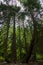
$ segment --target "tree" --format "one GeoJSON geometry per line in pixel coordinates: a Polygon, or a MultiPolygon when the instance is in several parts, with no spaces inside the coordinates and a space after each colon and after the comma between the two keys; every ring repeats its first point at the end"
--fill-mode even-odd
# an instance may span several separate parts
{"type": "Polygon", "coordinates": [[[14,8],[14,12],[12,9],[13,19],[13,25],[14,23],[13,28],[13,33],[12,44],[11,49],[12,53],[11,54],[12,58],[12,62],[16,63],[17,58],[16,55],[16,35],[15,31],[16,33],[15,22],[16,13],[19,12],[20,8],[16,6],[14,8]]]}
{"type": "Polygon", "coordinates": [[[19,24],[18,23],[19,27],[18,25],[19,33],[19,49],[20,53],[19,56],[20,54],[19,59],[20,57],[19,61],[21,62],[21,53],[22,49],[21,40],[21,30],[20,32],[21,28],[20,25],[20,21],[18,22],[19,24]]]}
{"type": "Polygon", "coordinates": [[[40,7],[39,1],[37,0],[32,1],[34,0],[29,1],[31,0],[21,0],[21,1],[24,5],[24,6],[28,8],[27,10],[29,11],[33,22],[34,31],[32,37],[32,39],[30,45],[29,51],[27,55],[26,62],[27,64],[29,59],[30,59],[34,45],[37,43],[37,35],[36,37],[37,33],[37,22],[34,16],[34,9],[36,9],[36,11],[39,11],[40,7]]]}
{"type": "Polygon", "coordinates": [[[5,33],[6,31],[4,38],[4,44],[3,42],[4,46],[4,53],[5,61],[9,60],[8,59],[8,56],[7,53],[8,55],[7,50],[8,43],[7,45],[8,39],[9,30],[10,24],[10,16],[8,12],[7,11],[7,15],[5,19],[4,17],[5,25],[6,23],[5,27],[6,27],[5,33]]]}
{"type": "Polygon", "coordinates": [[[12,44],[12,50],[11,48],[12,52],[12,62],[16,62],[16,38],[15,27],[15,13],[14,15],[14,19],[13,17],[14,22],[13,29],[13,33],[12,44]]]}

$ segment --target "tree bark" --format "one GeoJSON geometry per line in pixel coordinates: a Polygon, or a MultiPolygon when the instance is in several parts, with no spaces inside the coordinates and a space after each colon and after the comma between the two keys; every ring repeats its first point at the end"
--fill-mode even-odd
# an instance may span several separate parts
{"type": "Polygon", "coordinates": [[[12,53],[11,54],[12,60],[11,61],[15,63],[16,63],[16,38],[15,27],[15,14],[14,16],[14,20],[13,31],[13,35],[12,42],[11,51],[12,53]]]}
{"type": "Polygon", "coordinates": [[[19,55],[20,59],[20,63],[21,61],[21,51],[22,49],[21,44],[21,40],[20,29],[20,21],[19,24],[19,44],[20,56],[19,55]]]}
{"type": "Polygon", "coordinates": [[[27,64],[32,54],[33,49],[34,45],[38,42],[38,38],[37,35],[38,37],[37,26],[37,22],[34,17],[33,11],[32,10],[34,9],[29,8],[29,9],[31,16],[33,23],[34,30],[33,33],[32,38],[29,49],[28,50],[26,61],[27,64]]]}
{"type": "Polygon", "coordinates": [[[8,59],[8,51],[7,53],[8,43],[7,45],[8,39],[9,30],[10,24],[9,26],[10,22],[10,17],[9,14],[5,20],[6,22],[6,31],[5,29],[6,34],[5,32],[4,43],[3,42],[4,46],[4,53],[5,61],[9,60],[8,59]]]}

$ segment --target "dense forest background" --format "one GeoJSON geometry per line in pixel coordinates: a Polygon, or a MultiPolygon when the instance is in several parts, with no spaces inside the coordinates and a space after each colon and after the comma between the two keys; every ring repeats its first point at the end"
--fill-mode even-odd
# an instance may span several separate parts
{"type": "Polygon", "coordinates": [[[43,60],[43,6],[42,8],[41,4],[39,0],[30,0],[32,1],[28,0],[17,0],[17,2],[16,4],[16,0],[12,0],[12,1],[11,5],[10,2],[11,0],[4,0],[2,1],[4,2],[0,1],[0,61],[12,62],[17,63],[15,62],[28,63],[30,61],[32,61],[43,60]]]}

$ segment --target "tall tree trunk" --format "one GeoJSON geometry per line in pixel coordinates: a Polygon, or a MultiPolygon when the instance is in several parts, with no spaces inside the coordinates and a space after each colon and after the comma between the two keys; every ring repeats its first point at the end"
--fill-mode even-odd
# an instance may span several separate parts
{"type": "Polygon", "coordinates": [[[35,20],[33,12],[31,8],[29,8],[29,9],[31,16],[33,22],[34,32],[32,38],[30,45],[29,52],[27,54],[26,62],[27,64],[31,56],[33,49],[34,45],[38,42],[38,38],[37,35],[38,37],[37,26],[37,21],[35,20]]]}
{"type": "MultiPolygon", "coordinates": [[[[28,47],[26,39],[26,30],[24,26],[24,21],[22,22],[23,24],[23,29],[24,29],[23,33],[24,39],[25,46],[26,56],[28,52],[28,47]]],[[[26,62],[25,59],[24,62],[26,62]]]]}
{"type": "Polygon", "coordinates": [[[5,61],[9,60],[8,59],[8,55],[7,50],[8,43],[7,45],[8,39],[9,30],[10,24],[9,26],[10,22],[10,17],[9,14],[5,20],[6,22],[6,28],[5,33],[6,31],[4,39],[4,53],[5,61]]]}
{"type": "Polygon", "coordinates": [[[20,59],[19,58],[20,61],[21,63],[21,51],[22,49],[21,44],[21,40],[20,29],[20,21],[19,24],[19,44],[20,56],[19,55],[20,59]]]}
{"type": "Polygon", "coordinates": [[[14,16],[14,22],[13,29],[13,33],[12,44],[11,50],[12,54],[11,52],[12,62],[16,63],[16,37],[15,28],[16,30],[15,25],[15,14],[14,16]]]}

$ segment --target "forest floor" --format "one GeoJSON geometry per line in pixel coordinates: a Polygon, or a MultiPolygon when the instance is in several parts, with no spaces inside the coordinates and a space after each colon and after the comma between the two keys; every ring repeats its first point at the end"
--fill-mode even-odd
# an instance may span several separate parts
{"type": "Polygon", "coordinates": [[[17,64],[13,63],[12,63],[0,62],[0,65],[43,65],[43,61],[38,61],[34,62],[30,61],[28,64],[24,63],[15,63],[17,64]]]}

